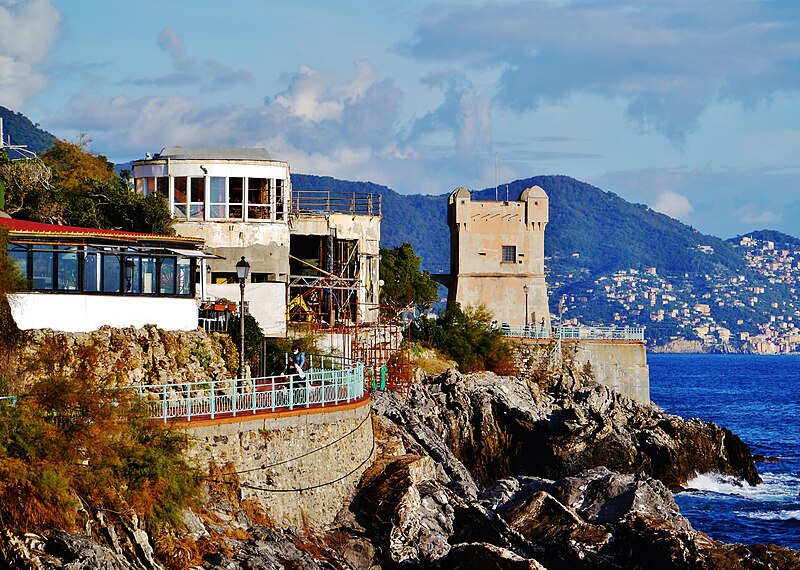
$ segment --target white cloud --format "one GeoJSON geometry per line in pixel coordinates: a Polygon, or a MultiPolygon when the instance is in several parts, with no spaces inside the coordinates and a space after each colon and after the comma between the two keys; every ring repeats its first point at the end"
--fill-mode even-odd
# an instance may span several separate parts
{"type": "Polygon", "coordinates": [[[404,51],[418,59],[445,61],[477,70],[492,68],[502,70],[496,101],[516,111],[531,110],[546,102],[564,102],[578,92],[625,100],[629,119],[655,129],[678,142],[695,127],[699,116],[712,103],[726,98],[750,106],[784,90],[800,90],[800,78],[795,69],[800,55],[798,6],[788,2],[754,2],[742,0],[721,3],[681,0],[644,1],[633,0],[623,3],[587,1],[555,2],[532,0],[518,2],[471,5],[438,11],[420,25],[404,51]]]}
{"type": "Polygon", "coordinates": [[[692,213],[694,209],[687,197],[678,193],[670,191],[665,191],[659,194],[657,202],[651,207],[655,210],[677,219],[685,220],[688,215],[692,213]]]}
{"type": "Polygon", "coordinates": [[[49,0],[34,0],[19,2],[4,0],[0,4],[0,101],[5,106],[18,110],[24,107],[25,103],[47,86],[47,79],[40,68],[58,35],[62,12],[50,4],[49,0]]]}

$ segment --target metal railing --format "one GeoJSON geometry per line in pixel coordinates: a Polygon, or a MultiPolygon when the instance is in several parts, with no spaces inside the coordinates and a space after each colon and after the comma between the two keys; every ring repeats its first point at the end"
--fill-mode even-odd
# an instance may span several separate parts
{"type": "Polygon", "coordinates": [[[172,384],[129,386],[124,389],[136,391],[148,407],[151,418],[166,422],[171,419],[215,419],[221,416],[238,416],[270,411],[289,410],[314,406],[326,407],[353,401],[364,396],[364,368],[363,363],[339,357],[308,355],[309,367],[304,378],[294,375],[283,375],[241,379],[233,379],[172,384]]]}
{"type": "Polygon", "coordinates": [[[298,215],[309,214],[323,215],[333,213],[343,213],[357,215],[380,216],[382,196],[378,194],[353,192],[341,192],[306,190],[293,190],[291,198],[291,213],[298,215]]]}
{"type": "Polygon", "coordinates": [[[581,340],[609,340],[632,341],[645,341],[645,327],[601,327],[573,326],[555,327],[543,326],[514,327],[503,323],[499,328],[506,336],[518,338],[547,339],[556,339],[554,338],[581,340]]]}

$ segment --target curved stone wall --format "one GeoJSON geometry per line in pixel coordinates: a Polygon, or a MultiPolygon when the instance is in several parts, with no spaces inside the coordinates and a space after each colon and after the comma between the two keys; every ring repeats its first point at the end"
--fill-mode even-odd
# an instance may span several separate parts
{"type": "Polygon", "coordinates": [[[335,409],[296,410],[289,412],[262,415],[253,418],[227,420],[223,423],[200,422],[181,424],[195,440],[190,455],[203,466],[212,461],[221,466],[230,465],[238,473],[241,500],[255,499],[279,527],[294,526],[309,529],[324,529],[332,523],[338,511],[351,500],[362,473],[373,463],[374,441],[369,399],[351,404],[339,406],[335,409]]]}

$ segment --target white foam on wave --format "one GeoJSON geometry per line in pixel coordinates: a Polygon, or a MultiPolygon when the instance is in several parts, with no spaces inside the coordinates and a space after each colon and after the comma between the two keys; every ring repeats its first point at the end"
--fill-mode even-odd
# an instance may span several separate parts
{"type": "Polygon", "coordinates": [[[763,520],[776,520],[781,521],[796,520],[800,520],[800,510],[785,510],[781,511],[755,511],[743,513],[748,518],[763,520]]]}
{"type": "Polygon", "coordinates": [[[800,478],[792,475],[784,474],[766,473],[762,476],[763,484],[752,486],[748,483],[733,476],[716,473],[707,473],[698,475],[687,482],[686,487],[688,489],[723,495],[734,496],[757,501],[789,501],[797,498],[800,487],[800,478]]]}

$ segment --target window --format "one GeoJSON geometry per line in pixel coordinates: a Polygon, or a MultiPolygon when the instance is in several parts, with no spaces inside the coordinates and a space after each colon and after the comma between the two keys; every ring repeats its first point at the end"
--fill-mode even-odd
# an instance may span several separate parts
{"type": "Polygon", "coordinates": [[[142,286],[141,293],[149,295],[158,293],[157,280],[157,268],[156,259],[153,257],[141,257],[141,282],[142,286]]]}
{"type": "Polygon", "coordinates": [[[243,219],[244,179],[240,177],[231,177],[228,181],[228,216],[232,219],[243,219]]]}
{"type": "Polygon", "coordinates": [[[98,261],[99,259],[98,252],[91,249],[93,248],[87,248],[87,250],[84,254],[84,265],[83,288],[83,292],[98,292],[100,289],[100,274],[98,270],[99,265],[98,261]]]}
{"type": "Polygon", "coordinates": [[[514,264],[516,261],[516,246],[502,246],[502,262],[505,263],[509,262],[514,264]]]}
{"type": "Polygon", "coordinates": [[[52,290],[54,287],[54,256],[51,246],[39,245],[33,245],[33,290],[52,290]]]}
{"type": "Polygon", "coordinates": [[[57,286],[58,290],[67,291],[75,291],[79,290],[79,269],[78,252],[77,247],[65,246],[57,246],[57,263],[58,273],[57,286]]]}
{"type": "Polygon", "coordinates": [[[275,182],[276,210],[276,217],[280,220],[284,219],[285,208],[284,205],[284,180],[278,178],[275,182]]]}
{"type": "Polygon", "coordinates": [[[196,219],[203,220],[205,216],[205,193],[206,189],[205,178],[195,177],[190,178],[190,194],[189,215],[190,219],[196,219]]]}
{"type": "Polygon", "coordinates": [[[102,256],[102,291],[116,293],[120,292],[121,270],[121,266],[119,256],[114,253],[104,253],[102,256]]]}
{"type": "Polygon", "coordinates": [[[269,207],[270,201],[270,180],[262,178],[250,178],[248,181],[248,220],[265,220],[270,218],[270,211],[269,207]]]}
{"type": "Polygon", "coordinates": [[[187,212],[187,207],[188,181],[186,177],[178,177],[174,179],[174,197],[173,216],[180,218],[186,218],[187,212]]]}
{"type": "Polygon", "coordinates": [[[28,247],[14,244],[9,244],[9,256],[17,267],[20,276],[27,279],[28,275],[28,247]]]}
{"type": "Polygon", "coordinates": [[[174,295],[175,293],[176,258],[164,258],[161,260],[160,275],[160,294],[174,295]]]}
{"type": "Polygon", "coordinates": [[[226,204],[225,177],[210,177],[209,182],[209,218],[214,219],[226,219],[226,204]]]}

